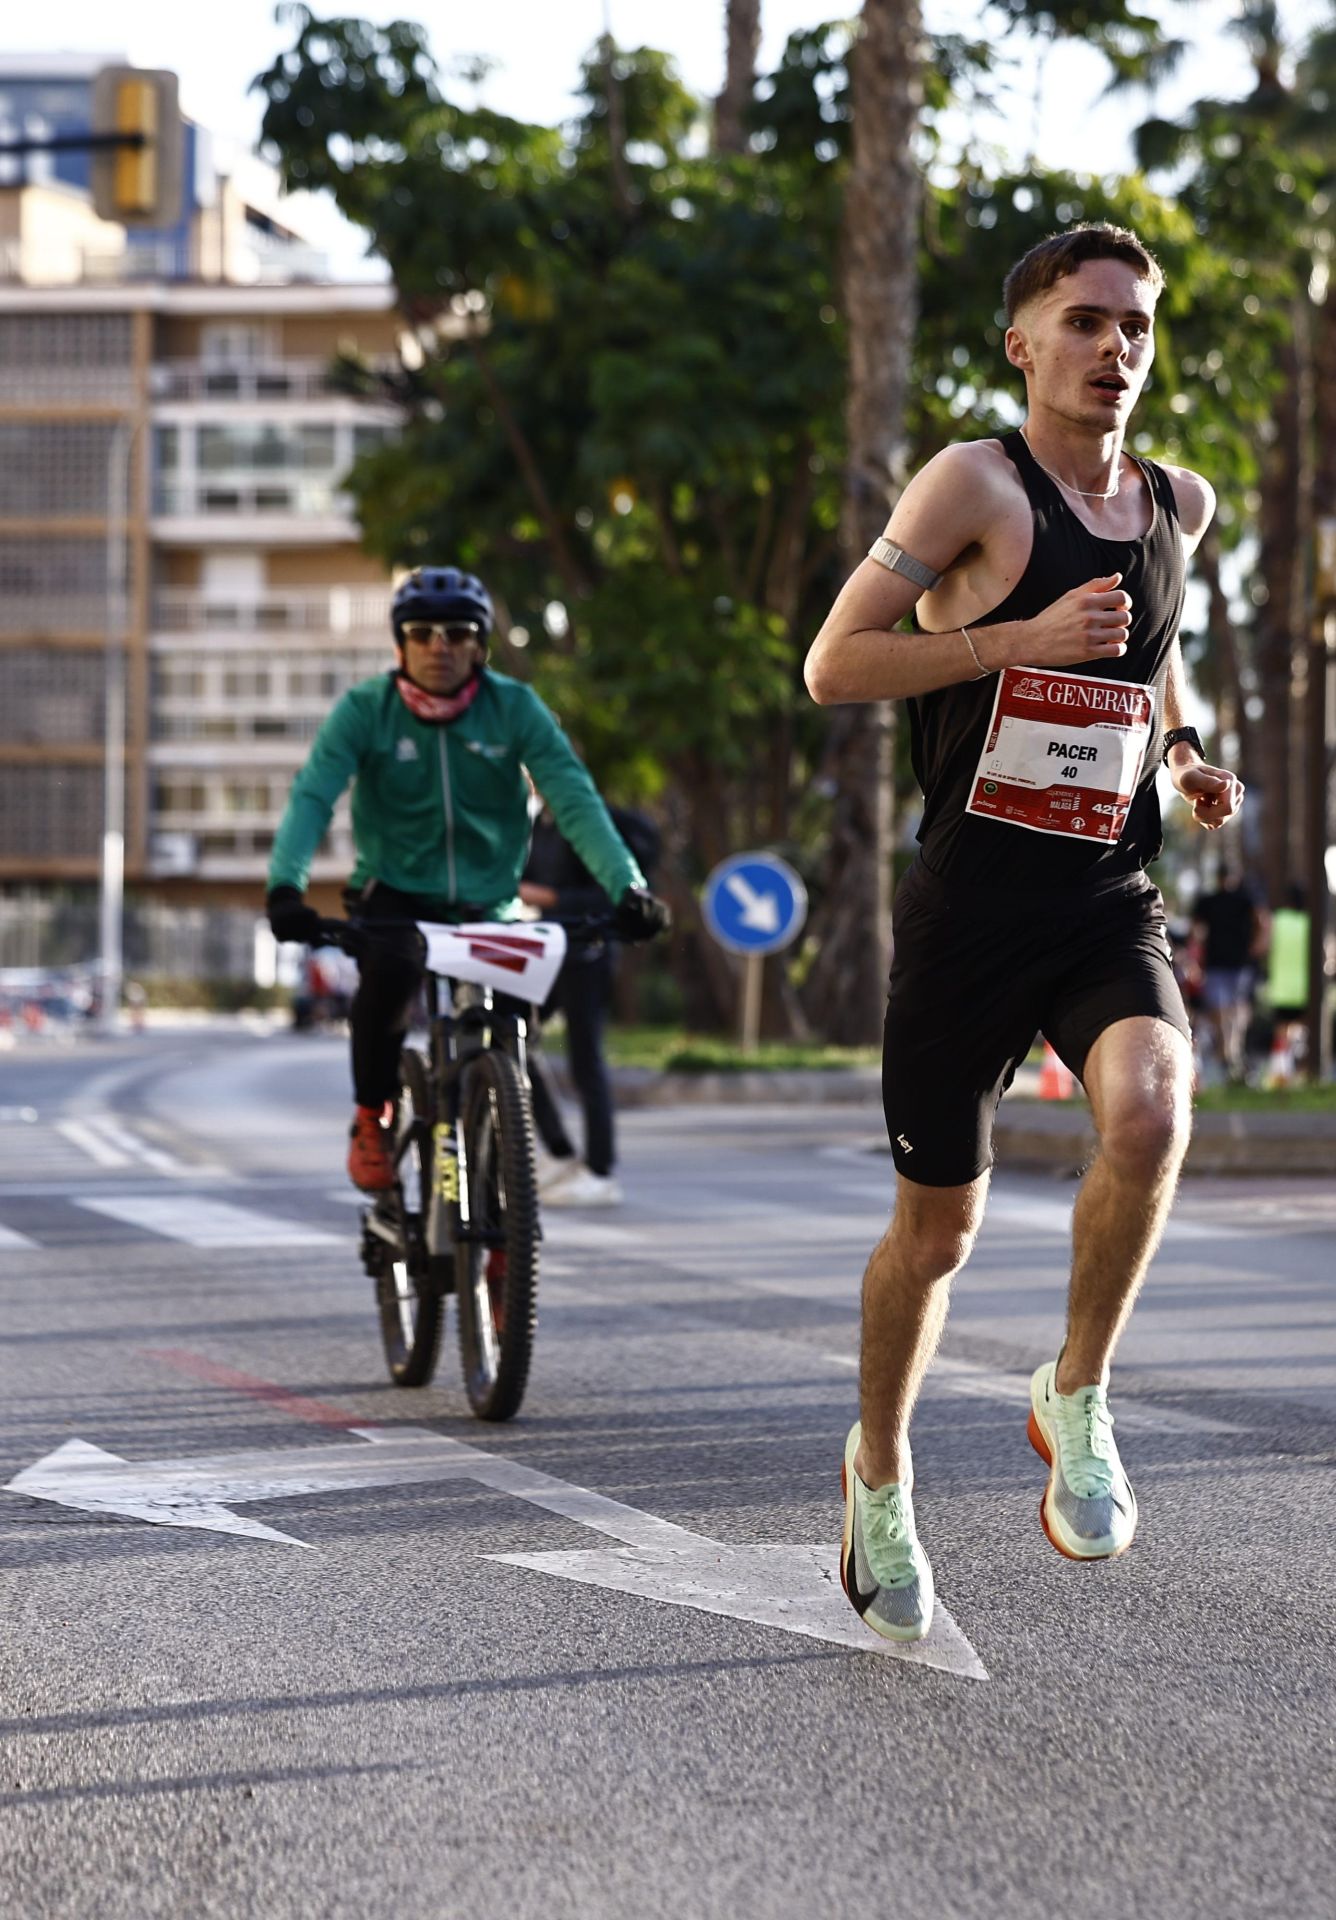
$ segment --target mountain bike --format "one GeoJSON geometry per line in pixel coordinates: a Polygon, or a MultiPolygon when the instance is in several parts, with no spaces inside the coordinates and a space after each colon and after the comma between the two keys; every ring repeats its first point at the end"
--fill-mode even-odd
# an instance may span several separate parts
{"type": "Polygon", "coordinates": [[[472,1411],[482,1420],[504,1422],[520,1409],[529,1373],[536,1319],[541,1234],[526,1054],[530,1012],[549,997],[571,937],[590,942],[611,930],[607,919],[567,928],[555,923],[402,924],[332,920],[322,923],[322,936],[355,956],[376,939],[399,938],[415,927],[426,965],[427,1048],[403,1045],[393,1131],[394,1186],[363,1208],[360,1250],[365,1270],[374,1282],[382,1340],[391,1380],[404,1387],[425,1385],[436,1369],[449,1294],[455,1294],[464,1385],[472,1411]]]}

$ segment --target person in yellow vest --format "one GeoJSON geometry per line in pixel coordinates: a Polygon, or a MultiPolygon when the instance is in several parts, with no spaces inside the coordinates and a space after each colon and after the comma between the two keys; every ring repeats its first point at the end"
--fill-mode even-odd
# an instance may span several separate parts
{"type": "Polygon", "coordinates": [[[1305,1044],[1309,980],[1308,951],[1310,922],[1301,886],[1290,885],[1285,905],[1275,911],[1271,919],[1267,982],[1274,1027],[1268,1084],[1275,1086],[1287,1085],[1295,1078],[1296,1062],[1305,1044]]]}

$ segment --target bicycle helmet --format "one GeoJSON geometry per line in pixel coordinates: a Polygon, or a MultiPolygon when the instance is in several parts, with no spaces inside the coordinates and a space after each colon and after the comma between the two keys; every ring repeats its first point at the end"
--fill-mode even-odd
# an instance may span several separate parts
{"type": "Polygon", "coordinates": [[[394,591],[391,607],[391,623],[397,644],[401,641],[401,628],[408,622],[418,620],[440,623],[453,619],[475,621],[481,629],[480,638],[484,648],[495,624],[493,604],[487,589],[477,577],[452,566],[415,568],[394,591]]]}

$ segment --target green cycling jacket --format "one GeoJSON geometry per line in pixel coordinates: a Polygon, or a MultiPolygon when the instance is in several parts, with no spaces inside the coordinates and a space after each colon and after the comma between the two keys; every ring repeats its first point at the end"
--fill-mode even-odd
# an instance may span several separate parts
{"type": "Polygon", "coordinates": [[[479,694],[463,713],[447,724],[425,723],[408,711],[391,672],[359,683],[343,694],[325,719],[296,778],[274,843],[267,885],[306,889],[311,863],[340,796],[352,781],[352,824],[357,857],[350,884],[358,888],[373,879],[397,889],[498,914],[513,908],[530,841],[528,771],[567,840],[615,903],[629,887],[645,887],[645,877],[614,827],[601,797],[554,715],[528,685],[484,668],[479,694]]]}

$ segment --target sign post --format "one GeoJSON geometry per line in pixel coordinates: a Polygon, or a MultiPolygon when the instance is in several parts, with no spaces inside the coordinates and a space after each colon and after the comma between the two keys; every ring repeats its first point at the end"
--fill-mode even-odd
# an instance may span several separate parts
{"type": "Polygon", "coordinates": [[[718,944],[743,959],[743,980],[740,1001],[740,1044],[746,1054],[755,1051],[759,1039],[765,955],[783,950],[797,937],[807,918],[806,886],[791,866],[776,855],[762,851],[737,854],[715,866],[702,890],[702,910],[707,929],[718,944]]]}

